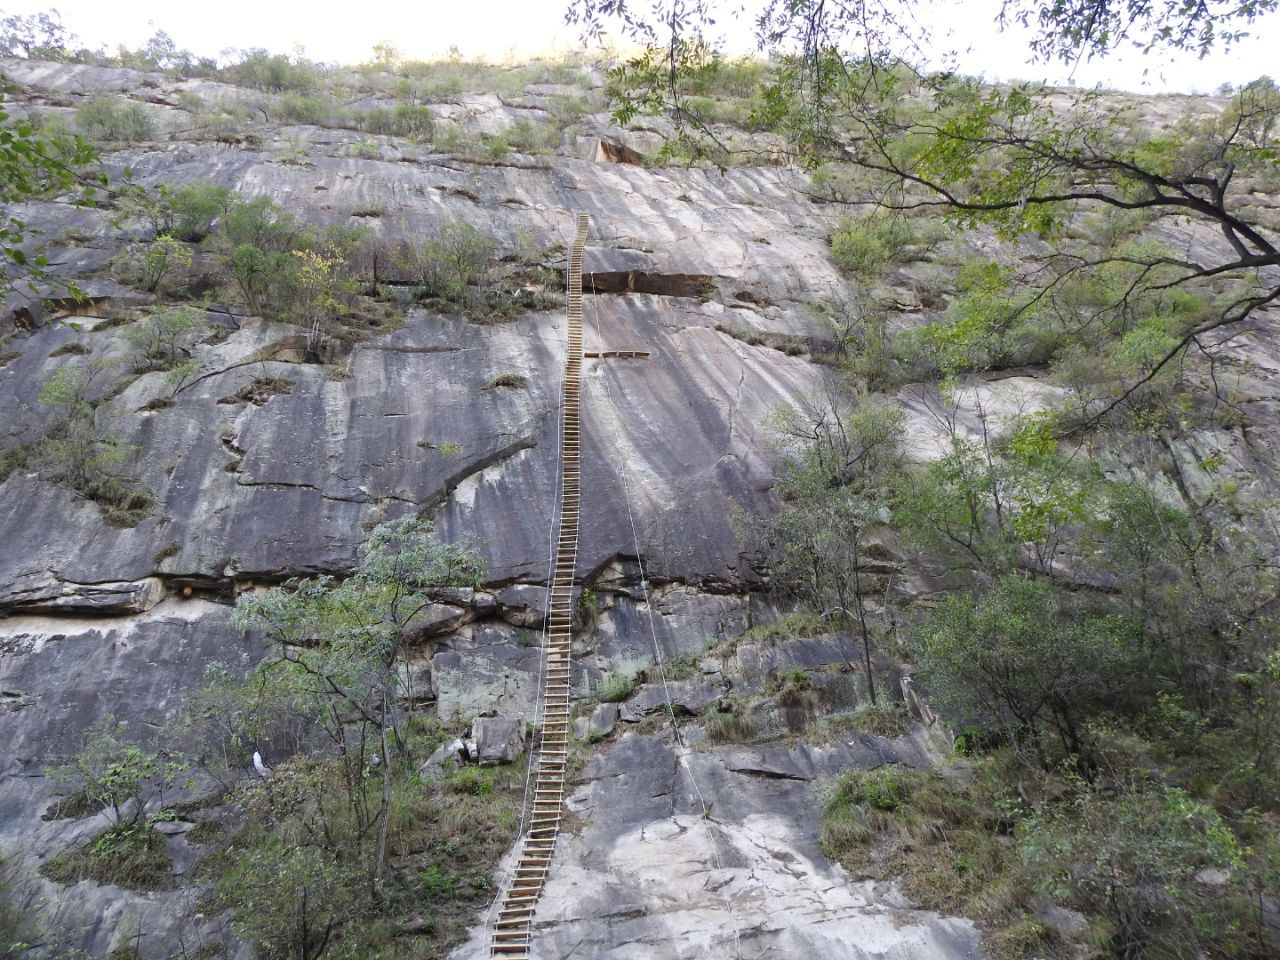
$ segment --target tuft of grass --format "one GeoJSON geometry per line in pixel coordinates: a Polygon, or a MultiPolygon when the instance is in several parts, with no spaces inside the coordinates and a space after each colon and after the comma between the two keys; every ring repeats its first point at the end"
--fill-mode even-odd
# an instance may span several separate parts
{"type": "Polygon", "coordinates": [[[797,707],[805,705],[809,701],[813,688],[812,682],[806,670],[796,668],[780,679],[780,686],[776,695],[779,705],[786,707],[797,707]]]}
{"type": "Polygon", "coordinates": [[[0,451],[0,482],[4,481],[11,473],[26,468],[34,458],[38,450],[38,442],[23,443],[0,451]]]}
{"type": "Polygon", "coordinates": [[[199,820],[186,834],[187,843],[202,845],[211,843],[222,837],[226,832],[226,826],[218,820],[199,820]]]}
{"type": "Polygon", "coordinates": [[[69,355],[80,356],[87,355],[91,352],[89,348],[75,341],[69,341],[49,353],[50,358],[69,355]]]}
{"type": "Polygon", "coordinates": [[[489,770],[472,766],[465,766],[444,780],[446,790],[452,793],[477,797],[488,796],[494,793],[495,787],[494,776],[489,770]]]}
{"type": "Polygon", "coordinates": [[[911,720],[903,701],[887,701],[874,705],[866,704],[854,712],[830,718],[825,727],[831,734],[836,734],[858,731],[885,738],[893,738],[906,735],[911,730],[911,720]]]}
{"type": "Polygon", "coordinates": [[[637,683],[636,675],[620,671],[616,671],[608,674],[602,679],[596,691],[597,698],[602,702],[620,702],[627,699],[635,690],[637,683]]]}
{"type": "Polygon", "coordinates": [[[985,782],[980,779],[964,788],[936,774],[891,764],[867,771],[849,771],[837,781],[825,809],[821,845],[824,852],[856,876],[881,880],[901,878],[904,894],[926,909],[972,917],[985,929],[987,950],[998,960],[1019,960],[1032,955],[1046,958],[1059,956],[1055,936],[1038,923],[1027,884],[1019,881],[1020,863],[985,782]]]}
{"type": "Polygon", "coordinates": [[[510,372],[500,374],[487,384],[485,389],[506,388],[523,388],[527,385],[528,379],[525,375],[510,372]]]}
{"type": "Polygon", "coordinates": [[[740,706],[735,704],[734,709],[727,711],[717,709],[708,715],[707,724],[707,734],[714,742],[729,743],[745,743],[754,740],[758,734],[758,730],[753,720],[741,711],[740,706]]]}
{"type": "Polygon", "coordinates": [[[46,821],[68,819],[81,819],[95,815],[103,809],[101,804],[91,799],[83,789],[66,796],[60,797],[51,804],[42,815],[42,819],[46,821]]]}
{"type": "Polygon", "coordinates": [[[741,643],[763,643],[771,646],[785,640],[816,637],[832,632],[831,625],[818,614],[804,611],[786,615],[773,624],[754,626],[746,631],[733,642],[734,647],[741,643]]]}
{"type": "Polygon", "coordinates": [[[74,488],[81,495],[97,504],[102,512],[102,519],[108,525],[121,528],[130,528],[151,514],[156,506],[156,499],[150,491],[136,486],[131,480],[114,476],[102,476],[88,479],[74,488]]]}
{"type": "Polygon", "coordinates": [[[119,824],[80,847],[51,857],[42,864],[39,872],[47,878],[65,884],[87,880],[119,886],[133,891],[172,890],[174,883],[164,838],[148,825],[119,824]]]}
{"type": "Polygon", "coordinates": [[[1061,933],[1055,928],[1034,917],[1023,915],[984,934],[984,943],[989,954],[1001,960],[1020,960],[1025,957],[1061,957],[1070,956],[1071,952],[1061,933]]]}
{"type": "Polygon", "coordinates": [[[248,402],[260,407],[265,404],[274,396],[290,394],[295,381],[279,377],[259,377],[230,395],[218,399],[216,403],[230,405],[248,402]]]}

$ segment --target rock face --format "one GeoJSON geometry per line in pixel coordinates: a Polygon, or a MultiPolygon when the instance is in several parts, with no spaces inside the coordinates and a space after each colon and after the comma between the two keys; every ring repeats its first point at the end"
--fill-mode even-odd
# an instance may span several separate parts
{"type": "Polygon", "coordinates": [[[473,723],[471,736],[474,747],[474,760],[482,766],[513,762],[524,753],[526,722],[523,717],[496,716],[492,717],[478,717],[473,723]]]}
{"type": "MultiPolygon", "coordinates": [[[[42,819],[58,796],[66,792],[51,772],[82,748],[86,727],[110,716],[127,723],[129,732],[143,735],[176,718],[191,692],[202,684],[205,668],[215,664],[242,671],[263,658],[263,645],[230,629],[227,605],[200,600],[165,599],[144,613],[128,616],[59,616],[13,615],[0,620],[0,726],[6,745],[0,764],[0,849],[26,853],[28,870],[47,856],[87,841],[110,825],[103,815],[81,820],[42,819]]],[[[137,921],[156,949],[144,955],[168,956],[182,936],[217,935],[218,920],[198,915],[195,888],[142,896],[86,881],[67,888],[24,874],[16,890],[29,902],[47,903],[47,922],[57,933],[79,931],[82,948],[97,956],[106,956],[114,946],[120,925],[137,921]]],[[[182,873],[198,856],[182,834],[167,839],[173,865],[182,873]]]]}
{"type": "MultiPolygon", "coordinates": [[[[954,960],[981,955],[972,924],[913,910],[894,889],[852,882],[817,849],[823,790],[843,769],[926,762],[924,742],[856,737],[833,746],[713,746],[697,719],[734,695],[765,694],[781,672],[813,671],[815,703],[847,710],[866,695],[845,641],[830,636],[768,644],[747,638],[723,656],[707,653],[771,619],[731,516],[768,507],[777,463],[767,424],[772,410],[804,403],[824,376],[808,352],[827,335],[808,306],[841,286],[825,241],[838,212],[807,199],[802,175],[784,168],[658,169],[636,163],[662,143],[655,130],[616,130],[601,116],[584,116],[575,155],[478,163],[393,138],[306,126],[260,128],[237,144],[195,139],[180,93],[213,103],[241,96],[229,85],[92,67],[4,61],[2,68],[52,114],[69,118],[88,91],[115,91],[145,101],[166,140],[108,153],[107,166],[143,185],[209,183],[277,201],[307,223],[365,227],[388,242],[425,239],[447,221],[464,220],[493,235],[502,251],[564,244],[578,209],[590,214],[585,351],[635,354],[584,360],[580,627],[575,638],[575,681],[584,694],[579,735],[590,755],[571,800],[573,814],[536,919],[541,960],[766,956],[954,960]],[[586,696],[609,674],[644,674],[637,691],[620,704],[595,704],[586,696]],[[685,671],[667,687],[649,670],[657,658],[685,671]],[[668,692],[684,726],[679,744],[666,717],[668,692]]],[[[106,956],[123,926],[147,930],[145,960],[174,956],[179,934],[224,923],[200,914],[196,887],[142,896],[85,882],[69,890],[33,877],[39,861],[102,830],[102,821],[42,821],[60,788],[52,771],[79,748],[87,726],[112,714],[142,732],[170,720],[210,666],[244,672],[264,655],[262,643],[231,628],[229,607],[238,593],[299,576],[346,573],[371,526],[407,514],[431,515],[446,539],[471,538],[485,557],[484,591],[462,591],[420,611],[411,627],[417,647],[404,669],[414,699],[448,722],[476,719],[472,737],[481,763],[517,758],[535,709],[558,459],[557,415],[565,355],[565,315],[545,310],[486,327],[414,306],[400,309],[395,328],[336,351],[326,364],[304,362],[300,330],[212,302],[204,318],[216,335],[190,347],[196,370],[179,387],[147,372],[98,408],[98,425],[122,436],[133,477],[156,496],[156,511],[131,528],[106,525],[99,506],[17,468],[0,487],[0,849],[22,847],[32,892],[92,955],[106,956]]],[[[39,229],[52,261],[90,295],[86,303],[15,304],[0,326],[0,450],[37,438],[55,415],[36,398],[67,353],[119,360],[125,349],[116,320],[150,298],[112,277],[111,259],[145,230],[98,210],[36,200],[17,212],[39,229]]],[[[1279,490],[1274,341],[1245,336],[1232,347],[1256,422],[1209,431],[1179,455],[1189,488],[1208,479],[1197,468],[1211,453],[1246,496],[1279,490]]],[[[926,387],[902,392],[914,457],[936,457],[953,431],[973,435],[1051,400],[1053,390],[1028,374],[973,386],[944,403],[926,387]]],[[[430,107],[470,132],[498,133],[536,109],[483,95],[430,107]]],[[[795,732],[813,719],[803,706],[752,718],[767,733],[795,732]]],[[[182,829],[167,839],[179,873],[196,859],[182,829]]],[[[487,955],[481,919],[455,960],[487,955]]],[[[462,739],[441,748],[437,769],[470,749],[462,739]]],[[[925,311],[921,298],[904,289],[902,311],[925,311]]],[[[380,282],[405,283],[394,267],[380,282]]]]}
{"type": "MultiPolygon", "coordinates": [[[[913,910],[893,887],[853,881],[826,861],[817,847],[821,784],[844,769],[871,768],[887,762],[923,764],[925,756],[910,743],[870,739],[819,749],[679,749],[658,735],[628,734],[589,764],[568,806],[581,820],[581,829],[561,838],[554,868],[534,918],[535,956],[662,960],[702,957],[714,960],[753,956],[863,960],[884,955],[907,960],[980,958],[980,938],[971,923],[913,910]]],[[[487,939],[481,933],[451,955],[451,960],[477,960],[488,956],[487,939]]]]}

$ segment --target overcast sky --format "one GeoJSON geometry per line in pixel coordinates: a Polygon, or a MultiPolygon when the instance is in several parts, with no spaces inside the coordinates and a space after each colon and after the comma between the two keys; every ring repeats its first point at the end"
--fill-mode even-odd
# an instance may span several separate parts
{"type": "MultiPolygon", "coordinates": [[[[467,57],[518,58],[577,47],[577,34],[562,22],[567,0],[420,0],[416,3],[354,0],[217,0],[207,3],[162,3],[155,0],[69,0],[34,2],[3,2],[4,13],[30,14],[57,6],[65,25],[91,47],[139,46],[158,29],[166,30],[179,46],[210,56],[228,48],[264,47],[275,52],[292,52],[301,47],[312,59],[350,63],[364,61],[375,43],[391,42],[406,56],[425,58],[444,55],[454,45],[467,57]]],[[[1013,29],[999,34],[995,20],[1000,0],[973,0],[916,7],[938,37],[936,49],[959,49],[961,70],[990,79],[1029,79],[1106,86],[1145,92],[1211,92],[1224,82],[1240,84],[1270,72],[1280,38],[1280,14],[1260,21],[1253,36],[1230,51],[1200,61],[1186,56],[1175,59],[1134,55],[1082,64],[1075,69],[1029,64],[1025,35],[1013,29]]],[[[746,29],[738,29],[745,45],[746,29]]]]}

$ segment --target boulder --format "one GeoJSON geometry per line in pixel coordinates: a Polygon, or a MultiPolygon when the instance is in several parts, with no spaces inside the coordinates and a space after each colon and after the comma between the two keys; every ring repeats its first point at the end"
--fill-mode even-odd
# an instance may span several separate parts
{"type": "Polygon", "coordinates": [[[587,722],[587,739],[597,739],[608,735],[615,728],[621,712],[617,703],[601,703],[596,706],[587,722]]]}
{"type": "Polygon", "coordinates": [[[431,638],[448,634],[474,619],[475,615],[471,608],[442,603],[430,603],[417,610],[405,625],[405,637],[408,642],[415,643],[431,638]]]}
{"type": "Polygon", "coordinates": [[[513,762],[524,753],[527,724],[523,716],[494,716],[490,717],[478,717],[474,720],[471,733],[472,759],[482,766],[488,766],[513,762]]]}
{"type": "Polygon", "coordinates": [[[602,137],[598,140],[594,158],[596,162],[605,163],[614,163],[640,166],[644,166],[645,161],[644,156],[632,148],[606,137],[602,137]]]}
{"type": "Polygon", "coordinates": [[[451,773],[470,760],[471,755],[467,742],[458,737],[437,748],[423,764],[421,768],[422,776],[430,778],[438,777],[451,773]]]}
{"type": "Polygon", "coordinates": [[[158,578],[150,577],[134,581],[119,581],[95,583],[78,583],[60,580],[50,574],[40,576],[0,586],[0,610],[65,614],[125,615],[146,612],[164,597],[164,586],[158,578]]]}
{"type": "Polygon", "coordinates": [[[432,682],[431,662],[420,658],[399,663],[397,667],[399,692],[402,702],[416,704],[430,702],[434,697],[432,682]]]}
{"type": "Polygon", "coordinates": [[[465,649],[440,651],[431,660],[431,683],[437,702],[437,713],[443,719],[458,719],[492,711],[509,715],[532,715],[538,692],[541,651],[535,647],[516,646],[518,632],[507,627],[502,635],[490,636],[485,632],[485,642],[465,649]]]}
{"type": "Polygon", "coordinates": [[[546,616],[546,587],[520,583],[506,587],[493,594],[502,618],[513,625],[534,629],[541,629],[546,616]]]}

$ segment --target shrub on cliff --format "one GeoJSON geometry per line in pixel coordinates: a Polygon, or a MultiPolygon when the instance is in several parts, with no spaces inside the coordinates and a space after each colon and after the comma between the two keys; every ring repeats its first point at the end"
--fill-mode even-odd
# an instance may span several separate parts
{"type": "Polygon", "coordinates": [[[314,958],[326,952],[365,957],[386,944],[388,929],[413,916],[416,934],[434,948],[454,942],[472,906],[489,892],[489,874],[514,833],[517,815],[514,799],[524,779],[519,768],[482,774],[485,793],[460,795],[445,783],[423,783],[419,768],[424,755],[440,743],[444,732],[418,714],[400,662],[415,634],[417,619],[443,587],[474,587],[483,567],[469,544],[436,540],[430,522],[408,518],[376,526],[365,546],[357,570],[341,582],[326,576],[239,599],[233,622],[242,629],[260,631],[274,651],[243,683],[215,674],[201,703],[218,710],[223,738],[209,753],[243,765],[251,748],[272,755],[270,778],[249,781],[232,795],[242,817],[239,830],[199,868],[213,884],[218,904],[234,910],[234,927],[265,958],[314,958]]]}
{"type": "Polygon", "coordinates": [[[6,473],[25,466],[37,469],[41,479],[67,487],[94,502],[102,509],[104,522],[116,526],[133,526],[154,508],[154,496],[124,472],[130,450],[118,435],[98,426],[96,412],[107,390],[113,363],[99,359],[77,359],[59,367],[53,376],[43,384],[37,398],[39,403],[54,410],[57,417],[49,430],[39,439],[7,452],[0,466],[6,473]]]}
{"type": "Polygon", "coordinates": [[[152,140],[156,133],[156,122],[147,109],[141,104],[119,97],[99,94],[92,97],[76,110],[76,124],[86,136],[99,143],[134,143],[152,140]]]}

